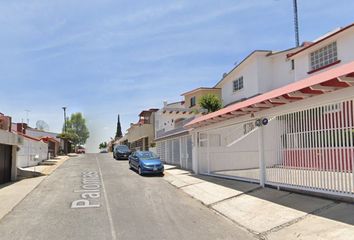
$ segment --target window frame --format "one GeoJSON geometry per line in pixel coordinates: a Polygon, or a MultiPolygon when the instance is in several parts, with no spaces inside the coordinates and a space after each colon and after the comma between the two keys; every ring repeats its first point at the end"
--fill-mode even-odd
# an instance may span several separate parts
{"type": "Polygon", "coordinates": [[[338,56],[338,52],[337,41],[334,41],[314,51],[310,52],[308,56],[309,60],[309,73],[315,72],[321,70],[325,68],[333,65],[339,62],[338,56]]]}
{"type": "Polygon", "coordinates": [[[190,107],[192,107],[196,106],[196,97],[194,96],[190,98],[190,107]]]}
{"type": "Polygon", "coordinates": [[[237,92],[243,89],[244,87],[244,83],[243,76],[241,76],[237,78],[232,82],[232,87],[233,93],[237,92]],[[237,86],[236,88],[234,87],[237,86]]]}

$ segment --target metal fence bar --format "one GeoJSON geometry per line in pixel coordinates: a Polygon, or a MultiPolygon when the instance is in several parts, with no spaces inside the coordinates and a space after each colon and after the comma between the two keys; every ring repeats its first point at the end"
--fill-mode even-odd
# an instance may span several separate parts
{"type": "Polygon", "coordinates": [[[351,157],[350,157],[352,160],[351,170],[352,176],[352,187],[351,191],[354,192],[354,147],[353,143],[354,139],[354,128],[353,124],[354,110],[354,105],[353,101],[351,101],[348,108],[349,110],[349,117],[350,135],[350,141],[351,157]]]}

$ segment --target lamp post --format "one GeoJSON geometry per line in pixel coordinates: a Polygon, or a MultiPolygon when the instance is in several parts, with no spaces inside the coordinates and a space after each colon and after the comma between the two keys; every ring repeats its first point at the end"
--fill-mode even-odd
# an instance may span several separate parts
{"type": "Polygon", "coordinates": [[[65,133],[67,129],[66,128],[66,107],[62,107],[62,108],[64,112],[64,131],[65,133]]]}

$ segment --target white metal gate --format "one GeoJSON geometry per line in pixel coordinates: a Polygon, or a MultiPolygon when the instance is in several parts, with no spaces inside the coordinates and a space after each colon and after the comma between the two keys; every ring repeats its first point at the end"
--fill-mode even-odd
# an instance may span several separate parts
{"type": "Polygon", "coordinates": [[[268,124],[260,127],[255,127],[255,119],[220,128],[206,130],[198,133],[198,167],[199,173],[208,174],[257,182],[270,185],[324,193],[354,197],[354,176],[353,172],[354,160],[354,106],[353,99],[339,102],[268,117],[268,124]]]}
{"type": "Polygon", "coordinates": [[[250,121],[244,122],[229,126],[199,133],[199,141],[198,162],[199,172],[203,174],[208,174],[219,175],[232,178],[245,179],[258,182],[259,180],[259,160],[258,137],[258,129],[254,124],[254,120],[250,121]]]}
{"type": "Polygon", "coordinates": [[[185,169],[192,170],[193,165],[192,162],[192,139],[190,135],[186,135],[188,136],[183,136],[175,138],[157,142],[157,152],[161,159],[163,161],[166,163],[180,166],[180,167],[185,169]]]}
{"type": "MultiPolygon", "coordinates": [[[[353,171],[354,153],[353,140],[354,142],[353,100],[344,101],[286,114],[276,117],[274,132],[279,140],[274,142],[275,146],[275,155],[276,163],[266,169],[266,174],[268,184],[318,192],[324,192],[339,195],[345,195],[354,196],[354,182],[353,171]]],[[[265,135],[265,138],[270,138],[265,135]]]]}
{"type": "Polygon", "coordinates": [[[181,159],[181,167],[187,169],[192,169],[192,140],[191,136],[184,136],[180,138],[181,144],[181,155],[180,153],[181,159]]]}

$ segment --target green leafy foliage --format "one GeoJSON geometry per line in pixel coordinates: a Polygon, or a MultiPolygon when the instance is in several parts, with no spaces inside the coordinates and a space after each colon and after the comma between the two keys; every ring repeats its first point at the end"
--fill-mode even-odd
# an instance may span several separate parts
{"type": "Polygon", "coordinates": [[[70,134],[72,136],[77,136],[72,141],[74,145],[84,145],[89,137],[89,133],[88,129],[86,125],[86,121],[82,114],[83,113],[77,112],[79,113],[73,113],[70,118],[66,122],[66,134],[70,134]]]}
{"type": "Polygon", "coordinates": [[[77,142],[79,138],[79,137],[76,133],[70,132],[64,132],[58,135],[58,137],[62,139],[68,140],[72,142],[77,142]]]}
{"type": "Polygon", "coordinates": [[[219,97],[213,94],[205,94],[207,95],[203,95],[199,100],[199,104],[202,108],[207,110],[209,112],[207,113],[214,112],[220,109],[222,105],[220,100],[219,97]]]}
{"type": "Polygon", "coordinates": [[[107,148],[108,145],[107,142],[103,142],[99,144],[99,149],[102,149],[107,148]]]}

